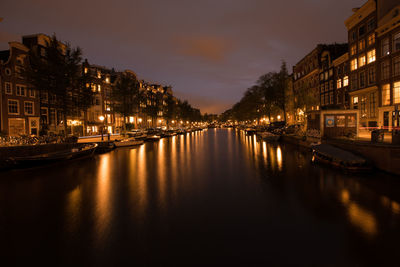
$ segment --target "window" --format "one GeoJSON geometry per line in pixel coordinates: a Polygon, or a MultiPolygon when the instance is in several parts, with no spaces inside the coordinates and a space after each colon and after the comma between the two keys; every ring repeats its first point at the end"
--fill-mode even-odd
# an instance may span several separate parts
{"type": "Polygon", "coordinates": [[[101,90],[101,85],[98,85],[97,87],[97,91],[100,92],[101,90]]]}
{"type": "Polygon", "coordinates": [[[321,84],[321,92],[324,92],[325,90],[324,84],[321,84]]]}
{"type": "Polygon", "coordinates": [[[383,106],[390,105],[390,97],[391,99],[390,92],[390,84],[386,84],[382,86],[382,104],[383,106]]]}
{"type": "Polygon", "coordinates": [[[368,46],[373,45],[375,42],[375,33],[371,34],[368,36],[368,46]]]}
{"type": "Polygon", "coordinates": [[[343,80],[339,79],[337,81],[337,88],[341,88],[342,86],[342,81],[343,80]]]}
{"type": "Polygon", "coordinates": [[[5,94],[12,94],[12,90],[11,83],[7,82],[5,82],[5,94]]]}
{"type": "Polygon", "coordinates": [[[359,75],[359,87],[362,88],[366,86],[366,76],[364,71],[362,72],[360,72],[359,75]]]}
{"type": "Polygon", "coordinates": [[[357,45],[355,44],[353,45],[352,45],[350,49],[350,53],[352,56],[356,54],[357,52],[357,45]]]}
{"type": "Polygon", "coordinates": [[[329,76],[328,78],[328,74],[327,70],[324,74],[325,81],[326,80],[328,80],[329,76]]]}
{"type": "Polygon", "coordinates": [[[43,124],[47,124],[49,123],[48,116],[48,109],[46,108],[41,108],[41,121],[43,124]]]}
{"type": "Polygon", "coordinates": [[[324,74],[322,72],[320,75],[320,81],[323,81],[324,79],[324,74]]]}
{"type": "Polygon", "coordinates": [[[357,74],[353,74],[352,77],[351,84],[351,88],[352,90],[356,90],[358,87],[358,78],[357,74]]]}
{"type": "Polygon", "coordinates": [[[354,32],[353,30],[350,34],[350,37],[351,41],[355,41],[357,37],[357,33],[355,29],[354,32]]]}
{"type": "Polygon", "coordinates": [[[371,19],[368,23],[367,26],[367,30],[370,31],[374,30],[376,27],[376,23],[375,19],[371,19]]]}
{"type": "Polygon", "coordinates": [[[387,38],[383,40],[381,44],[381,55],[382,57],[390,54],[389,42],[389,38],[387,38]]]}
{"type": "Polygon", "coordinates": [[[400,32],[396,34],[393,37],[393,50],[394,52],[399,51],[400,51],[400,32]]]}
{"type": "Polygon", "coordinates": [[[360,40],[359,43],[359,51],[363,51],[365,48],[365,40],[363,39],[364,40],[360,40]]]}
{"type": "Polygon", "coordinates": [[[351,62],[351,71],[357,70],[358,66],[357,63],[357,59],[353,59],[351,62]]]}
{"type": "Polygon", "coordinates": [[[30,89],[30,94],[28,95],[32,98],[35,98],[35,90],[34,89],[30,89]]]}
{"type": "Polygon", "coordinates": [[[358,96],[354,96],[353,99],[352,103],[353,101],[353,107],[354,109],[358,109],[358,102],[359,104],[358,96]]]}
{"type": "Polygon", "coordinates": [[[16,95],[19,96],[26,96],[26,88],[25,86],[17,85],[16,86],[16,95]]]}
{"type": "Polygon", "coordinates": [[[337,96],[337,104],[341,104],[342,101],[341,100],[342,98],[340,93],[338,91],[337,96]]]}
{"type": "Polygon", "coordinates": [[[332,79],[329,83],[329,89],[332,90],[334,89],[334,84],[332,79]]]}
{"type": "Polygon", "coordinates": [[[358,32],[359,37],[363,36],[365,34],[366,30],[366,29],[365,25],[361,26],[360,25],[358,32]]]}
{"type": "Polygon", "coordinates": [[[397,76],[400,75],[400,56],[393,59],[393,76],[397,76]]]}
{"type": "Polygon", "coordinates": [[[384,80],[389,78],[390,76],[390,64],[388,60],[386,61],[384,61],[381,65],[381,79],[384,80]]]}
{"type": "Polygon", "coordinates": [[[343,87],[344,87],[348,86],[349,82],[349,80],[348,76],[345,76],[343,79],[343,87]]]}
{"type": "Polygon", "coordinates": [[[18,115],[19,113],[19,102],[16,100],[8,100],[8,113],[11,114],[18,115]]]}
{"type": "Polygon", "coordinates": [[[97,71],[97,78],[101,78],[101,72],[99,71],[97,71]]]}
{"type": "Polygon", "coordinates": [[[372,118],[376,117],[376,92],[372,92],[370,95],[370,117],[372,118]]]}
{"type": "Polygon", "coordinates": [[[345,118],[347,118],[343,115],[339,115],[341,116],[336,116],[336,126],[339,127],[345,127],[345,118]]]}
{"type": "Polygon", "coordinates": [[[330,69],[329,72],[329,77],[332,77],[333,75],[333,69],[330,69]]]}
{"type": "Polygon", "coordinates": [[[25,115],[33,115],[34,113],[34,103],[30,101],[25,101],[24,104],[24,109],[25,115]]]}
{"type": "Polygon", "coordinates": [[[367,117],[367,107],[366,103],[367,99],[365,95],[363,96],[361,96],[360,110],[361,116],[362,117],[367,117]]]}
{"type": "Polygon", "coordinates": [[[394,104],[399,104],[400,102],[400,80],[399,82],[395,82],[393,85],[393,100],[394,104]]]}
{"type": "Polygon", "coordinates": [[[367,56],[368,60],[368,64],[374,62],[375,62],[376,58],[376,50],[374,49],[369,51],[368,50],[367,56]]]}
{"type": "Polygon", "coordinates": [[[376,82],[376,78],[375,69],[374,67],[370,68],[369,67],[368,74],[368,84],[371,85],[375,83],[376,82]]]}
{"type": "Polygon", "coordinates": [[[334,104],[334,99],[332,90],[329,94],[329,104],[334,104]]]}
{"type": "Polygon", "coordinates": [[[365,55],[359,57],[359,62],[358,63],[359,67],[363,67],[366,63],[366,59],[365,55]]]}
{"type": "Polygon", "coordinates": [[[88,72],[88,68],[85,67],[84,69],[84,73],[87,74],[88,72]]]}
{"type": "Polygon", "coordinates": [[[49,119],[50,121],[48,122],[52,125],[55,125],[56,123],[56,116],[55,109],[50,109],[49,119]]]}

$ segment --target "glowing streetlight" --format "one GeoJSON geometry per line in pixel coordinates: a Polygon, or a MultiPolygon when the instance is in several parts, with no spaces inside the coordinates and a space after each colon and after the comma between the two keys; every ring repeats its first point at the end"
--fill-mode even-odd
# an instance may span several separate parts
{"type": "Polygon", "coordinates": [[[138,121],[140,124],[142,122],[142,118],[139,118],[138,121]]]}
{"type": "Polygon", "coordinates": [[[105,140],[103,138],[104,124],[105,117],[101,115],[100,117],[99,115],[99,119],[103,124],[101,130],[101,141],[105,140]]]}

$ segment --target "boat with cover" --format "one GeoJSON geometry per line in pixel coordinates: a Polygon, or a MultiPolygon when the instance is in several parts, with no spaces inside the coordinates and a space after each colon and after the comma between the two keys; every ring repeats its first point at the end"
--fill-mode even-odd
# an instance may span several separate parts
{"type": "Polygon", "coordinates": [[[74,148],[66,150],[36,155],[31,156],[15,157],[10,158],[14,165],[18,167],[33,167],[51,163],[56,162],[77,159],[85,158],[93,156],[95,151],[98,146],[95,142],[90,144],[87,144],[74,148]]]}
{"type": "Polygon", "coordinates": [[[371,169],[371,164],[367,160],[348,151],[346,151],[328,144],[320,144],[312,147],[312,161],[319,163],[328,164],[332,166],[350,171],[365,171],[371,169]]]}
{"type": "Polygon", "coordinates": [[[127,138],[119,141],[115,141],[114,144],[117,147],[123,147],[138,146],[143,144],[145,142],[142,140],[136,140],[136,138],[127,138]]]}

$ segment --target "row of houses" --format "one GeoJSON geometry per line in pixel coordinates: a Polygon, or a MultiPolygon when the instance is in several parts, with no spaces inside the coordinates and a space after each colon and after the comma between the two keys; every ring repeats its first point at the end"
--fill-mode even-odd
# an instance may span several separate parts
{"type": "MultiPolygon", "coordinates": [[[[54,96],[44,93],[40,95],[36,89],[29,85],[22,73],[23,68],[27,65],[28,54],[31,49],[38,49],[39,53],[45,54],[46,45],[50,37],[43,34],[36,34],[22,37],[22,42],[10,42],[8,50],[0,51],[0,132],[4,135],[14,136],[27,135],[52,134],[60,134],[64,132],[64,124],[66,123],[69,134],[82,135],[96,134],[101,132],[116,133],[121,131],[124,119],[121,115],[113,111],[111,94],[113,86],[120,75],[132,75],[137,80],[136,74],[132,71],[128,70],[120,72],[102,66],[91,64],[86,60],[81,64],[82,75],[91,76],[90,88],[94,94],[92,105],[84,112],[77,112],[73,115],[69,115],[66,122],[63,121],[62,113],[57,104],[57,100],[54,96]]],[[[135,114],[126,118],[126,122],[132,124],[136,127],[156,127],[166,125],[167,121],[164,116],[168,98],[177,103],[170,86],[165,86],[140,80],[140,90],[144,92],[145,97],[139,108],[135,114]],[[150,115],[145,112],[146,107],[154,107],[156,114],[150,115]]]]}
{"type": "Polygon", "coordinates": [[[392,131],[400,126],[400,5],[398,0],[368,0],[363,6],[353,9],[353,14],[344,22],[348,33],[348,42],[341,44],[318,45],[294,66],[290,84],[291,84],[294,103],[288,103],[289,109],[287,116],[288,122],[306,121],[309,129],[320,130],[322,135],[335,136],[353,133],[357,135],[367,134],[370,130],[378,128],[392,131]]]}

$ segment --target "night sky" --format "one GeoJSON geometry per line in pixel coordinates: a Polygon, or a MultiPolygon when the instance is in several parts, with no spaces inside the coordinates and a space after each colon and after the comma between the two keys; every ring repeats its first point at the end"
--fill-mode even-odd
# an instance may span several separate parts
{"type": "Polygon", "coordinates": [[[89,62],[119,70],[130,69],[136,72],[139,78],[166,85],[172,85],[177,96],[188,101],[203,112],[221,113],[239,100],[246,88],[252,86],[259,76],[270,71],[278,70],[283,59],[287,62],[289,68],[310,51],[319,43],[344,42],[348,39],[344,21],[352,13],[351,8],[361,6],[367,0],[281,0],[277,1],[259,0],[132,0],[99,0],[95,1],[77,0],[60,1],[56,0],[0,0],[0,17],[5,18],[0,24],[0,50],[7,49],[7,41],[21,41],[21,35],[40,33],[51,34],[55,32],[60,40],[69,42],[74,46],[80,46],[89,62]]]}

